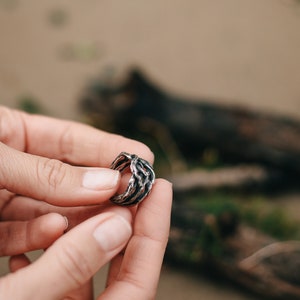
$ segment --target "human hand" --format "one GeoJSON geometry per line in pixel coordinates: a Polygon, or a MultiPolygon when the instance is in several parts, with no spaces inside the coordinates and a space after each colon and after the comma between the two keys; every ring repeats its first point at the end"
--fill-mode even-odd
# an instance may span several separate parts
{"type": "Polygon", "coordinates": [[[129,209],[121,207],[110,207],[104,212],[82,223],[57,240],[37,261],[30,265],[25,256],[13,257],[10,262],[11,270],[16,272],[8,275],[0,279],[0,299],[61,299],[65,297],[69,299],[92,299],[92,293],[89,281],[96,271],[113,258],[108,277],[107,286],[98,299],[118,299],[127,300],[154,299],[164,253],[168,238],[170,222],[170,216],[172,197],[171,184],[158,178],[151,193],[146,200],[139,205],[131,228],[131,215],[129,209]],[[126,248],[121,252],[128,241],[126,248]]]}
{"type": "Polygon", "coordinates": [[[14,255],[37,249],[43,249],[48,247],[66,230],[66,223],[63,216],[67,217],[70,228],[88,218],[101,212],[108,204],[108,200],[116,191],[120,185],[119,173],[108,168],[116,156],[122,151],[133,152],[153,163],[153,155],[146,146],[140,143],[120,136],[107,133],[85,125],[50,118],[36,115],[30,115],[21,112],[0,107],[0,215],[0,255],[14,255]],[[93,205],[84,208],[76,205],[93,205]],[[60,206],[75,206],[72,208],[66,208],[60,206]],[[89,168],[75,166],[90,166],[89,168]]]}

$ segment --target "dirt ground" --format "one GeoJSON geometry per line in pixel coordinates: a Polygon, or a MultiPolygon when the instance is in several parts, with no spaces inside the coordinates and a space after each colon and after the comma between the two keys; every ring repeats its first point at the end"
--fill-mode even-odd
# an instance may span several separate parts
{"type": "MultiPolygon", "coordinates": [[[[81,119],[77,107],[77,102],[81,91],[88,81],[106,69],[112,68],[121,74],[133,65],[141,67],[153,78],[167,89],[191,97],[207,97],[217,102],[242,105],[260,110],[300,117],[300,3],[296,0],[229,0],[225,1],[209,0],[164,1],[156,0],[151,1],[133,0],[129,1],[103,0],[72,1],[62,0],[42,1],[0,0],[0,104],[16,107],[21,98],[32,97],[39,101],[47,113],[62,118],[81,119]]],[[[165,268],[162,273],[157,299],[241,299],[256,299],[230,286],[213,283],[207,280],[165,268]]],[[[2,259],[1,275],[7,272],[5,259],[2,259]]],[[[103,271],[97,278],[97,282],[103,282],[103,271]]],[[[101,289],[102,283],[96,288],[101,289]]]]}

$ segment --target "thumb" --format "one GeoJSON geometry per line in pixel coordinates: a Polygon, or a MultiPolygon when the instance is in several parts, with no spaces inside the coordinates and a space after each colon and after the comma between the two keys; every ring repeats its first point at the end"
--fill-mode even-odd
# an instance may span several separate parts
{"type": "Polygon", "coordinates": [[[91,168],[75,167],[54,159],[47,158],[24,153],[9,147],[0,142],[0,188],[4,188],[12,192],[37,199],[45,201],[51,204],[63,206],[73,206],[87,204],[96,204],[110,198],[116,191],[119,185],[120,175],[118,171],[113,170],[106,168],[91,168]]]}
{"type": "Polygon", "coordinates": [[[109,212],[101,214],[86,221],[74,228],[58,240],[34,263],[20,270],[5,277],[0,280],[0,298],[7,299],[61,299],[71,292],[83,286],[100,268],[114,257],[126,244],[131,236],[132,230],[130,224],[131,216],[129,210],[121,208],[120,213],[109,212]],[[14,288],[18,285],[18,289],[14,288]]]}

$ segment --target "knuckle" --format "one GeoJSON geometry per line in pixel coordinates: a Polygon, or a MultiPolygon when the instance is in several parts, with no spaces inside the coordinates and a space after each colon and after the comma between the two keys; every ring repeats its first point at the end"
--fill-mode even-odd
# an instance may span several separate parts
{"type": "Polygon", "coordinates": [[[37,177],[39,182],[43,185],[47,185],[51,188],[55,189],[62,184],[63,181],[66,176],[66,168],[65,164],[55,159],[46,159],[42,158],[44,159],[40,159],[37,165],[37,177]]]}
{"type": "Polygon", "coordinates": [[[93,276],[93,272],[85,254],[78,247],[78,246],[70,241],[62,245],[61,251],[59,251],[57,257],[58,263],[62,266],[62,270],[66,276],[66,280],[75,288],[80,286],[84,284],[86,280],[93,276]]]}

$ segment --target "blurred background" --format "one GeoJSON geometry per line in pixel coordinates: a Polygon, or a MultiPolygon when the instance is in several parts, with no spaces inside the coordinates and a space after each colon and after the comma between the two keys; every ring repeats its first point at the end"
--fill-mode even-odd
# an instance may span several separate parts
{"type": "MultiPolygon", "coordinates": [[[[95,126],[102,126],[95,115],[91,116],[90,101],[87,106],[82,104],[97,88],[101,90],[108,85],[110,89],[117,88],[115,82],[127,82],[130,70],[137,67],[152,87],[162,92],[162,101],[176,101],[189,103],[191,111],[202,110],[203,99],[213,108],[242,107],[246,112],[255,111],[254,116],[275,116],[274,123],[291,118],[297,132],[300,113],[300,2],[295,0],[227,0],[143,1],[139,0],[123,1],[108,0],[64,1],[0,0],[0,104],[58,117],[88,122],[95,126]]],[[[171,259],[164,264],[157,299],[258,299],[266,296],[267,292],[235,279],[241,274],[238,257],[230,257],[230,262],[226,261],[222,246],[215,251],[216,242],[207,241],[207,229],[203,244],[198,241],[196,246],[189,241],[178,239],[177,230],[172,236],[173,247],[178,248],[178,244],[189,243],[181,254],[170,251],[171,259]],[[233,267],[235,276],[226,274],[226,268],[230,263],[233,267]],[[206,259],[213,263],[208,266],[202,266],[206,259]],[[222,271],[210,272],[215,268],[222,271]]],[[[275,194],[256,187],[255,192],[242,189],[207,189],[202,186],[185,193],[181,186],[174,193],[180,203],[187,197],[197,198],[196,203],[212,201],[214,208],[220,202],[228,204],[226,208],[216,209],[200,207],[198,215],[191,217],[198,219],[201,228],[211,225],[209,217],[213,216],[213,225],[228,209],[236,230],[236,218],[267,235],[262,244],[272,241],[298,240],[299,204],[299,194],[295,186],[275,194]],[[280,224],[278,232],[266,231],[262,221],[269,216],[271,229],[280,224]],[[263,211],[267,213],[259,220],[255,217],[263,211]],[[285,234],[286,230],[293,235],[285,234]]],[[[200,167],[204,170],[233,165],[223,159],[221,150],[215,145],[208,148],[202,147],[200,167]]],[[[182,230],[180,220],[176,227],[184,235],[197,233],[190,223],[182,230]]],[[[162,124],[175,146],[171,150],[177,153],[181,150],[168,129],[168,124],[162,124]]],[[[103,287],[105,271],[99,273],[96,279],[98,292],[103,287]]],[[[163,176],[170,177],[176,175],[166,168],[161,166],[163,176]]],[[[7,272],[5,257],[1,262],[1,275],[7,272]]],[[[298,284],[297,280],[280,275],[280,279],[298,284]]],[[[168,160],[169,153],[160,147],[158,151],[168,160]]],[[[268,288],[279,282],[275,281],[266,283],[268,288]]],[[[188,164],[185,159],[186,153],[180,153],[183,162],[188,164]]],[[[143,138],[141,130],[136,137],[146,142],[143,138]]],[[[131,127],[128,131],[128,136],[134,135],[131,127]]],[[[190,164],[183,171],[191,170],[190,164]]],[[[298,149],[292,153],[297,157],[298,149]]],[[[261,170],[270,174],[263,166],[261,170]]],[[[298,243],[294,249],[299,250],[298,243]]]]}

